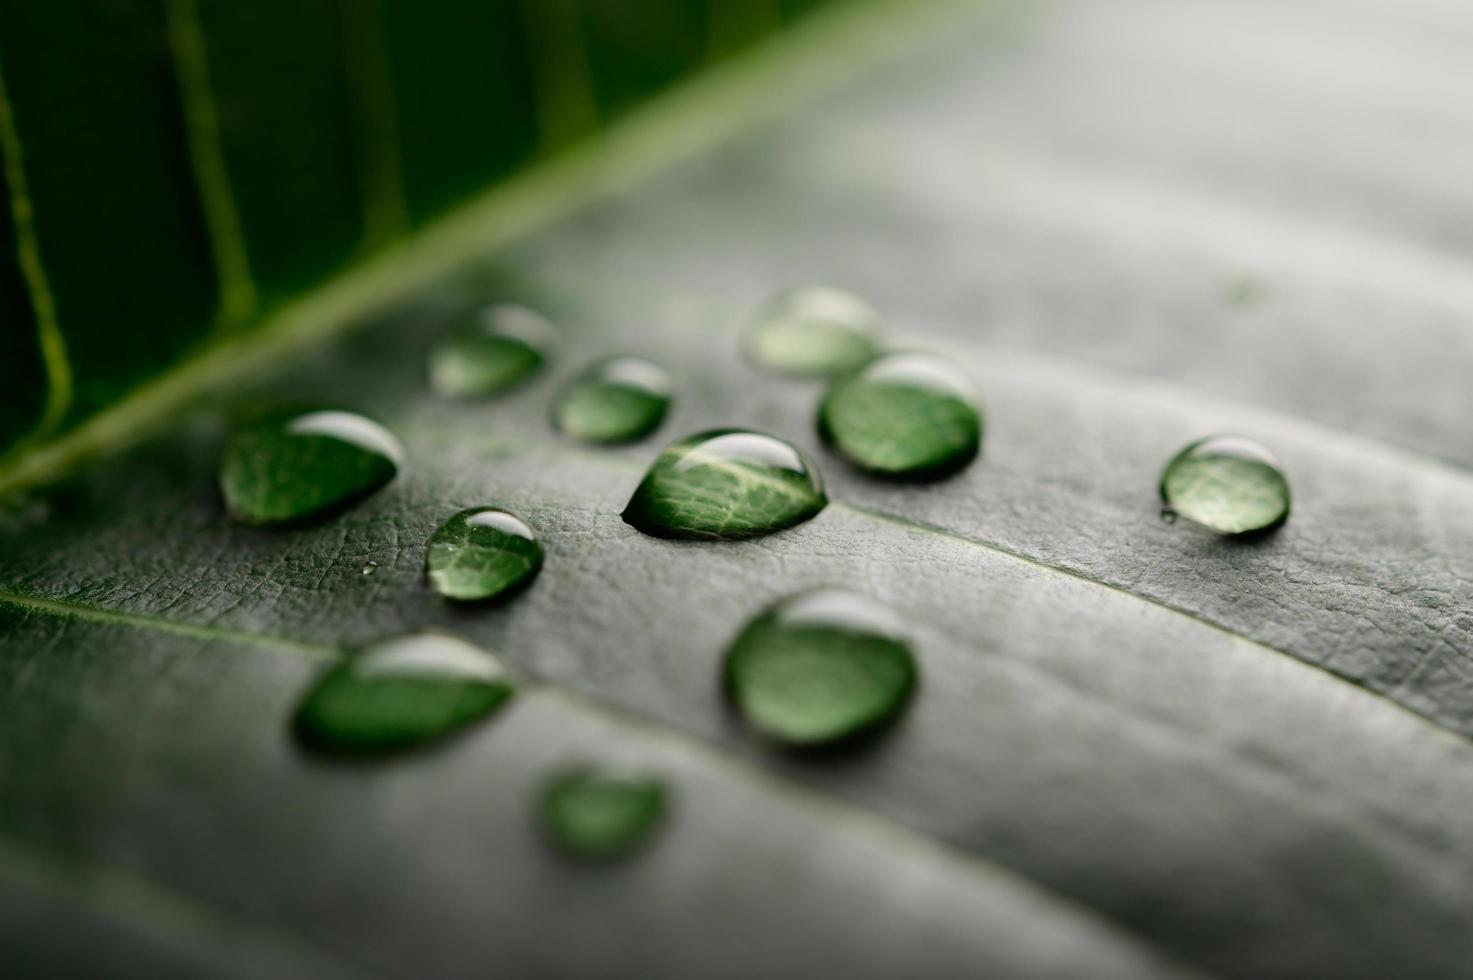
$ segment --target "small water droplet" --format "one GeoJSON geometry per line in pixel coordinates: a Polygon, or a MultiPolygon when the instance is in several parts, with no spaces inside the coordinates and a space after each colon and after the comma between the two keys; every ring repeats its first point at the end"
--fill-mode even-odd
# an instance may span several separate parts
{"type": "Polygon", "coordinates": [[[429,540],[426,561],[427,575],[434,588],[443,596],[460,601],[484,600],[508,594],[513,590],[531,582],[543,564],[543,550],[531,528],[519,518],[502,510],[487,507],[469,509],[456,514],[439,527],[429,540]]]}
{"type": "Polygon", "coordinates": [[[672,386],[668,374],[657,365],[637,357],[614,357],[596,363],[570,382],[558,395],[553,413],[554,423],[561,431],[587,442],[606,444],[635,441],[649,435],[661,424],[670,406],[672,386]]]}
{"type": "Polygon", "coordinates": [[[443,396],[458,398],[487,397],[505,392],[528,380],[542,367],[553,342],[555,331],[549,321],[540,314],[524,307],[508,304],[494,304],[475,309],[460,319],[430,353],[429,372],[432,387],[443,396]]]}
{"type": "Polygon", "coordinates": [[[515,689],[502,665],[493,655],[460,640],[435,634],[422,634],[377,642],[350,653],[345,660],[327,671],[309,690],[296,711],[294,725],[298,737],[315,748],[350,753],[386,753],[437,740],[493,713],[512,697],[515,689]]]}
{"type": "Polygon", "coordinates": [[[823,510],[827,502],[817,470],[798,449],[774,437],[749,431],[731,429],[701,432],[668,446],[651,466],[621,515],[626,522],[644,533],[666,538],[725,539],[749,538],[775,532],[809,520],[823,510]]]}
{"type": "Polygon", "coordinates": [[[664,782],[656,777],[587,766],[577,766],[560,772],[546,784],[538,803],[539,824],[545,837],[552,846],[566,855],[583,860],[602,861],[623,857],[645,843],[667,817],[669,793],[664,782]]]}
{"type": "Polygon", "coordinates": [[[932,354],[902,351],[880,356],[854,373],[834,382],[820,405],[818,426],[821,438],[858,467],[878,475],[916,479],[938,479],[952,474],[967,466],[979,452],[983,420],[970,382],[953,364],[932,354]]]}
{"type": "Polygon", "coordinates": [[[1261,279],[1251,274],[1241,274],[1228,278],[1223,285],[1223,298],[1230,305],[1243,308],[1253,308],[1263,305],[1268,299],[1269,289],[1261,279]]]}
{"type": "Polygon", "coordinates": [[[768,737],[793,746],[826,746],[871,732],[900,716],[917,683],[917,667],[898,620],[890,611],[867,596],[836,589],[820,589],[783,601],[754,619],[738,637],[726,656],[724,683],[748,723],[768,737]]]}
{"type": "Polygon", "coordinates": [[[818,285],[789,290],[778,295],[761,308],[748,331],[746,342],[749,357],[758,367],[792,376],[832,376],[854,370],[876,355],[883,330],[878,314],[862,298],[841,290],[818,285]]]}
{"type": "Polygon", "coordinates": [[[221,465],[220,486],[230,513],[240,521],[260,525],[283,524],[326,514],[359,500],[387,484],[397,473],[403,461],[403,448],[387,430],[363,416],[341,411],[317,411],[287,416],[277,416],[242,430],[230,442],[221,465]]]}
{"type": "Polygon", "coordinates": [[[1168,525],[1176,523],[1178,519],[1178,514],[1172,509],[1168,507],[1163,507],[1160,512],[1160,519],[1168,525]]]}
{"type": "Polygon", "coordinates": [[[372,576],[378,570],[379,566],[377,562],[371,560],[362,565],[361,574],[365,576],[372,576]]]}
{"type": "Polygon", "coordinates": [[[1193,442],[1176,455],[1166,466],[1160,485],[1160,493],[1167,507],[1190,520],[1224,534],[1246,534],[1276,527],[1287,521],[1292,499],[1288,483],[1273,454],[1256,442],[1239,436],[1219,435],[1193,442]]]}

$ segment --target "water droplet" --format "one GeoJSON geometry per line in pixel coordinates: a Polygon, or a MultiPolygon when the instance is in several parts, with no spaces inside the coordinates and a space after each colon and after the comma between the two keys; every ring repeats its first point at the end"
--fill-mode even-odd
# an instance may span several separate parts
{"type": "Polygon", "coordinates": [[[424,634],[380,641],[354,652],[318,680],[297,708],[294,723],[298,736],[313,747],[340,752],[379,753],[396,751],[440,739],[496,711],[514,694],[514,687],[500,662],[484,650],[447,636],[424,634]]]}
{"type": "Polygon", "coordinates": [[[1169,525],[1177,523],[1178,517],[1178,513],[1169,507],[1163,507],[1160,512],[1160,519],[1165,523],[1169,525]]]}
{"type": "Polygon", "coordinates": [[[622,515],[626,522],[645,533],[660,537],[704,539],[733,539],[755,537],[791,527],[817,515],[827,504],[818,472],[802,453],[789,444],[771,436],[735,429],[702,432],[670,445],[657,458],[634,493],[622,515]]]}
{"type": "Polygon", "coordinates": [[[1223,298],[1229,305],[1245,308],[1253,308],[1263,305],[1269,297],[1269,287],[1259,278],[1250,274],[1241,274],[1227,279],[1223,285],[1223,298]]]}
{"type": "Polygon", "coordinates": [[[403,462],[403,449],[391,433],[367,418],[342,411],[317,411],[265,420],[238,433],[226,449],[220,476],[221,488],[230,513],[243,522],[260,525],[280,524],[322,515],[358,501],[391,481],[403,462]]]}
{"type": "Polygon", "coordinates": [[[361,574],[365,576],[371,576],[376,572],[379,566],[377,562],[370,560],[365,563],[361,570],[361,574]]]}
{"type": "Polygon", "coordinates": [[[543,550],[534,533],[522,520],[507,512],[492,508],[474,508],[457,513],[435,531],[428,543],[426,569],[432,585],[443,596],[461,601],[484,600],[503,595],[530,582],[543,565],[543,550]]]}
{"type": "Polygon", "coordinates": [[[636,357],[614,357],[595,364],[570,382],[559,394],[554,409],[554,422],[561,431],[587,442],[606,444],[635,441],[652,433],[663,421],[671,402],[671,383],[666,371],[651,362],[636,357]]]}
{"type": "Polygon", "coordinates": [[[797,746],[824,746],[876,730],[900,715],[917,683],[917,668],[896,616],[869,597],[837,589],[822,589],[790,598],[760,615],[745,628],[727,653],[724,682],[739,709],[754,728],[777,741],[797,746]]]}
{"type": "Polygon", "coordinates": [[[978,455],[983,420],[970,381],[951,363],[933,354],[902,352],[880,356],[856,372],[834,382],[820,405],[818,424],[821,437],[855,465],[877,475],[933,480],[950,475],[967,466],[978,455]]]}
{"type": "Polygon", "coordinates": [[[856,369],[874,357],[879,348],[882,326],[877,313],[861,298],[839,289],[815,286],[788,290],[769,301],[758,313],[747,335],[747,350],[752,361],[759,367],[793,376],[832,376],[856,369]]]}
{"type": "Polygon", "coordinates": [[[556,849],[569,856],[585,860],[608,860],[624,856],[643,844],[665,819],[668,809],[668,792],[663,780],[653,777],[579,765],[563,771],[547,783],[539,800],[538,817],[544,836],[556,849]]]}
{"type": "Polygon", "coordinates": [[[546,318],[530,309],[510,304],[493,304],[476,309],[462,318],[432,350],[428,361],[431,385],[442,395],[459,398],[482,397],[503,393],[528,380],[541,368],[552,345],[555,331],[546,318]]]}
{"type": "Polygon", "coordinates": [[[1188,445],[1169,462],[1162,476],[1160,492],[1166,505],[1180,515],[1223,534],[1242,534],[1266,530],[1282,524],[1289,515],[1291,499],[1289,485],[1275,458],[1259,444],[1240,436],[1220,435],[1203,439],[1188,445]]]}

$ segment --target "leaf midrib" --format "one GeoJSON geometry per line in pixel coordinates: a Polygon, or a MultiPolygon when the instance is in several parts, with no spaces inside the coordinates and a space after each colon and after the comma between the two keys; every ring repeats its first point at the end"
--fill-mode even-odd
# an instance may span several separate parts
{"type": "MultiPolygon", "coordinates": [[[[1437,736],[1450,739],[1462,745],[1473,745],[1473,734],[1466,733],[1330,667],[1261,640],[1193,610],[1137,592],[1085,572],[997,542],[902,515],[830,497],[828,506],[874,521],[886,523],[917,533],[932,535],[989,552],[1050,573],[1056,573],[1179,616],[1266,655],[1275,656],[1359,690],[1362,694],[1391,706],[1437,736]]],[[[579,460],[628,473],[641,473],[646,465],[629,457],[592,451],[572,446],[526,438],[496,436],[480,441],[469,440],[459,432],[446,437],[462,448],[471,443],[484,452],[524,452],[579,460]]]]}

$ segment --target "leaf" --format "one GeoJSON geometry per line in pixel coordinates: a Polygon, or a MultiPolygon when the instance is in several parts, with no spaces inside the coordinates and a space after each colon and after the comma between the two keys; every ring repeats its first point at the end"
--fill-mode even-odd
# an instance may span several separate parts
{"type": "Polygon", "coordinates": [[[1224,977],[1461,977],[1469,960],[1473,700],[1466,680],[1473,553],[1464,253],[1439,229],[1467,207],[1465,183],[1408,181],[1407,173],[1456,173],[1465,105],[1451,98],[1462,9],[1359,4],[1329,22],[1284,4],[1204,5],[1143,1],[1020,14],[1008,32],[967,31],[832,100],[497,255],[506,298],[546,308],[565,328],[554,371],[495,405],[451,403],[427,393],[421,370],[445,294],[305,358],[252,391],[200,409],[169,435],[17,506],[5,519],[0,793],[5,947],[46,966],[135,962],[153,973],[511,975],[1147,976],[1189,969],[1224,977]],[[948,355],[974,379],[989,412],[983,456],[951,480],[921,487],[873,481],[822,447],[814,421],[823,386],[770,378],[744,366],[736,324],[779,285],[831,281],[860,290],[888,315],[895,342],[948,355]],[[841,757],[774,753],[731,715],[720,680],[724,651],[754,616],[792,594],[826,585],[867,592],[906,622],[922,680],[905,717],[879,740],[841,757]],[[380,767],[336,767],[298,753],[288,729],[300,693],[339,648],[425,628],[453,632],[496,652],[530,682],[496,718],[435,751],[380,767]],[[370,412],[405,442],[410,459],[394,485],[328,524],[282,533],[231,525],[211,485],[236,412],[301,399],[370,412]],[[617,516],[662,444],[717,425],[753,426],[792,440],[820,464],[832,503],[809,522],[750,542],[675,542],[638,534],[617,516]],[[1160,467],[1195,437],[1238,430],[1275,450],[1294,489],[1294,516],[1270,538],[1237,544],[1158,518],[1160,467]],[[656,773],[671,786],[671,822],[626,864],[593,870],[561,863],[541,846],[531,809],[546,774],[575,763],[656,773]],[[509,604],[465,610],[443,602],[423,581],[424,543],[446,516],[484,504],[512,510],[537,530],[547,555],[539,580],[509,604]],[[554,392],[587,364],[614,353],[645,356],[669,370],[680,391],[658,436],[631,448],[589,449],[555,434],[547,415],[554,392]]]}
{"type": "Polygon", "coordinates": [[[30,433],[40,443],[84,421],[182,360],[194,360],[230,337],[269,329],[283,305],[399,242],[456,206],[629,112],[637,103],[785,26],[783,12],[766,0],[771,15],[713,48],[706,25],[727,0],[299,0],[223,3],[206,0],[122,0],[85,13],[63,5],[8,5],[0,14],[0,149],[4,274],[0,278],[0,339],[7,353],[0,381],[14,405],[0,429],[0,451],[30,433]]]}

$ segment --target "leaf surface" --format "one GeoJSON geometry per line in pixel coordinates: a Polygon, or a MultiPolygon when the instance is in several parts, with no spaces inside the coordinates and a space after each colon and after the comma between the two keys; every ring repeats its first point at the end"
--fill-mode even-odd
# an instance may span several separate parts
{"type": "Polygon", "coordinates": [[[564,327],[552,370],[512,396],[490,403],[449,403],[428,393],[421,368],[451,288],[199,413],[168,435],[19,506],[5,517],[1,773],[3,850],[7,933],[46,964],[82,953],[37,943],[48,924],[66,920],[146,965],[244,975],[352,973],[628,975],[1147,975],[1191,969],[1222,977],[1462,977],[1473,953],[1473,742],[1469,603],[1473,569],[1473,459],[1467,447],[1468,247],[1442,222],[1468,208],[1466,182],[1408,181],[1408,152],[1423,173],[1455,172],[1468,106],[1446,95],[1473,23],[1457,5],[1210,3],[1146,0],[1100,7],[1080,0],[969,31],[836,97],[491,258],[503,298],[543,307],[564,327]],[[923,487],[875,482],[824,448],[814,425],[822,386],[764,376],[740,360],[742,321],[764,298],[792,282],[833,282],[859,291],[886,312],[896,344],[946,353],[975,380],[988,416],[981,458],[952,479],[923,487]],[[734,717],[719,685],[722,653],[750,619],[783,597],[825,585],[860,590],[893,607],[909,626],[922,681],[905,719],[876,742],[837,757],[775,754],[734,717]],[[431,627],[475,640],[531,680],[503,715],[438,750],[382,767],[336,767],[300,754],[287,731],[294,700],[340,646],[431,627]],[[283,533],[231,525],[213,488],[216,460],[238,412],[302,398],[371,413],[405,442],[410,459],[391,487],[329,523],[283,533]],[[807,524],[746,542],[675,542],[638,534],[618,516],[662,444],[732,424],[772,432],[799,445],[823,469],[831,504],[807,524]],[[542,850],[529,814],[538,778],[575,761],[662,772],[673,790],[671,824],[633,861],[589,875],[542,850]],[[1160,468],[1190,440],[1225,429],[1261,440],[1285,463],[1294,514],[1272,537],[1234,544],[1158,517],[1160,468]],[[501,506],[535,527],[547,555],[538,581],[510,603],[489,609],[448,606],[423,581],[424,543],[446,516],[471,506],[501,506]],[[556,434],[547,416],[555,391],[596,359],[621,353],[654,359],[679,388],[661,432],[632,448],[589,449],[556,434]],[[139,891],[156,898],[147,917],[122,908],[139,891]]]}

